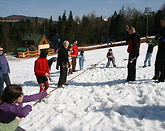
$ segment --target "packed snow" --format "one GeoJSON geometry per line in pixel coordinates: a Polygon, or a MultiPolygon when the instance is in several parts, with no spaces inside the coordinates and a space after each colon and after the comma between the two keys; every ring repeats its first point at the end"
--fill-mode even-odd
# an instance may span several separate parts
{"type": "MultiPolygon", "coordinates": [[[[115,69],[111,64],[109,68],[104,67],[107,63],[106,54],[110,47],[102,49],[87,51],[84,53],[86,58],[84,70],[75,72],[67,77],[67,81],[75,78],[67,84],[70,84],[66,86],[53,91],[50,96],[46,98],[41,102],[35,105],[29,115],[20,122],[20,126],[28,131],[161,131],[165,130],[165,83],[156,83],[150,79],[154,76],[154,65],[157,49],[157,47],[154,48],[151,67],[142,68],[147,50],[147,44],[142,42],[140,49],[140,55],[137,61],[137,70],[136,81],[132,82],[126,82],[127,72],[127,61],[128,55],[126,46],[111,47],[114,53],[117,67],[115,69]],[[96,67],[89,69],[96,64],[96,67]]],[[[39,88],[34,73],[34,63],[37,58],[23,59],[19,59],[7,56],[11,70],[10,78],[13,84],[21,84],[25,95],[35,94],[39,92],[39,88]]],[[[59,77],[59,70],[55,70],[56,62],[52,64],[51,77],[54,81],[50,83],[50,87],[48,92],[56,88],[59,77]]],[[[76,69],[79,70],[78,59],[76,69]]],[[[35,102],[25,103],[33,105],[36,101],[35,102]]],[[[49,56],[48,59],[55,56],[49,56]]]]}

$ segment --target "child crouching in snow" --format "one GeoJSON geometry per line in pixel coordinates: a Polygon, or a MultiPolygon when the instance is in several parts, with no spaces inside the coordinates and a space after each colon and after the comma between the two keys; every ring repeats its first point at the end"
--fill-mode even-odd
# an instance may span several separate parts
{"type": "Polygon", "coordinates": [[[41,99],[47,95],[48,95],[47,92],[44,92],[32,95],[26,96],[25,94],[25,97],[22,88],[22,86],[14,84],[10,84],[12,85],[8,85],[3,91],[0,101],[0,122],[3,123],[8,123],[15,119],[16,116],[21,117],[19,118],[26,117],[32,109],[32,107],[31,105],[27,105],[23,107],[23,103],[33,101],[40,99],[41,99]]]}
{"type": "Polygon", "coordinates": [[[50,78],[50,71],[48,61],[46,57],[47,57],[48,53],[49,52],[45,49],[42,49],[40,55],[40,57],[35,61],[34,70],[37,80],[38,83],[40,87],[40,91],[38,92],[41,92],[46,91],[49,87],[48,78],[50,78]]]}
{"type": "Polygon", "coordinates": [[[114,54],[113,53],[112,49],[109,49],[108,53],[107,54],[108,61],[106,65],[106,67],[109,67],[111,60],[113,65],[115,67],[116,67],[114,54]]]}

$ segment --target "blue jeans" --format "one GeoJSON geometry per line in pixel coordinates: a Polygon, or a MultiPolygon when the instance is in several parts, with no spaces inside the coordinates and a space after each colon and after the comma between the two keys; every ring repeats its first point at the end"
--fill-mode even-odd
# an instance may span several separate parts
{"type": "Polygon", "coordinates": [[[3,73],[1,78],[0,76],[0,96],[3,91],[4,87],[4,81],[6,85],[10,85],[11,84],[10,79],[8,73],[4,74],[3,73]]]}
{"type": "Polygon", "coordinates": [[[144,63],[144,66],[147,66],[147,60],[148,62],[148,66],[151,66],[151,61],[152,53],[148,52],[147,52],[144,63]]]}
{"type": "Polygon", "coordinates": [[[83,60],[79,60],[80,71],[81,70],[82,70],[84,65],[84,61],[83,60]]]}

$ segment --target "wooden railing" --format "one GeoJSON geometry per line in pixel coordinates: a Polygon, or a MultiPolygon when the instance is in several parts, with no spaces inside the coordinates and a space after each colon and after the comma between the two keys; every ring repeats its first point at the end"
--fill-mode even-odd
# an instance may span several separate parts
{"type": "MultiPolygon", "coordinates": [[[[18,58],[24,59],[27,58],[39,57],[40,53],[40,51],[38,50],[34,51],[24,51],[18,52],[18,58]]],[[[48,55],[54,55],[55,53],[54,49],[49,49],[48,51],[48,55]]]]}

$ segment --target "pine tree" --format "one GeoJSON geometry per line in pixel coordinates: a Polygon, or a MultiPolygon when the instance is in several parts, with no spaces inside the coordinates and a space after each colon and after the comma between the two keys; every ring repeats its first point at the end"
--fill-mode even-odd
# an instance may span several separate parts
{"type": "Polygon", "coordinates": [[[88,28],[89,30],[88,26],[89,22],[88,18],[84,15],[82,19],[81,28],[81,37],[80,35],[81,39],[81,42],[85,44],[89,43],[89,32],[88,28]]]}
{"type": "Polygon", "coordinates": [[[65,31],[64,38],[70,41],[71,43],[75,38],[74,28],[74,24],[75,22],[73,20],[72,10],[71,12],[70,10],[69,17],[69,18],[67,22],[66,21],[66,26],[65,31]]]}

